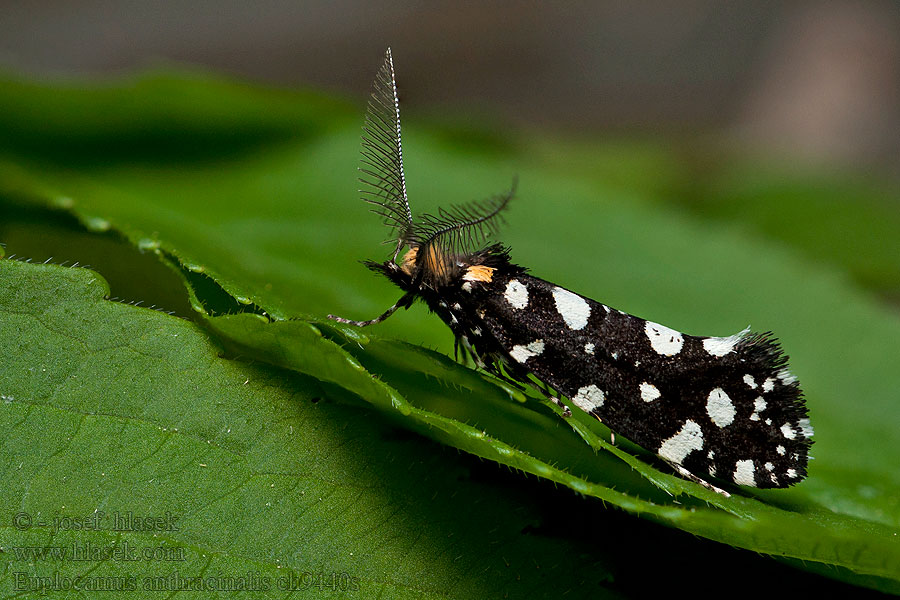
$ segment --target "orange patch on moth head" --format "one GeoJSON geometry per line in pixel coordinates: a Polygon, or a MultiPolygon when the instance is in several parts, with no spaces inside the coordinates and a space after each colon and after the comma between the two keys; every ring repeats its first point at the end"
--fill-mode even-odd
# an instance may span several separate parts
{"type": "MultiPolygon", "coordinates": [[[[422,265],[425,273],[430,277],[436,277],[445,276],[447,268],[444,263],[445,255],[437,246],[429,245],[424,253],[424,264],[422,265]]],[[[419,258],[419,251],[420,247],[413,247],[404,256],[401,262],[400,267],[401,271],[411,276],[418,266],[419,258]]]]}
{"type": "Polygon", "coordinates": [[[491,282],[493,276],[494,268],[481,265],[474,265],[467,268],[465,273],[462,278],[467,281],[491,282]]]}
{"type": "Polygon", "coordinates": [[[418,252],[418,247],[413,247],[404,256],[401,262],[400,270],[406,274],[411,276],[416,264],[416,260],[418,252]]]}

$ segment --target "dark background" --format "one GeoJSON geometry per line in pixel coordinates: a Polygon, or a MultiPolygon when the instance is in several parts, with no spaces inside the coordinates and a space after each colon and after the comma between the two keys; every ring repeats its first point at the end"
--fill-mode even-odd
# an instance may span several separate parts
{"type": "Polygon", "coordinates": [[[569,3],[501,2],[321,2],[208,0],[196,2],[125,0],[34,0],[27,2],[0,1],[0,69],[50,78],[61,76],[107,77],[172,63],[200,65],[252,80],[286,86],[311,85],[362,98],[387,46],[393,47],[406,114],[461,114],[499,117],[504,126],[522,125],[570,133],[664,136],[680,139],[704,135],[787,161],[900,177],[900,6],[891,0],[869,1],[721,3],[708,0],[569,3]]]}

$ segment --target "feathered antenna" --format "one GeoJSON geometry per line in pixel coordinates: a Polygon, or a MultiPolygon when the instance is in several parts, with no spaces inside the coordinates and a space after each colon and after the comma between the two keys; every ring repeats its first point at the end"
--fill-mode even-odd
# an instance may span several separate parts
{"type": "Polygon", "coordinates": [[[481,201],[474,201],[466,204],[452,206],[448,209],[439,208],[437,215],[424,214],[412,230],[411,242],[419,247],[418,257],[429,257],[429,269],[438,280],[445,279],[449,274],[457,257],[471,254],[490,237],[496,234],[504,222],[501,214],[515,194],[518,179],[514,179],[510,191],[481,201]]]}
{"type": "Polygon", "coordinates": [[[360,171],[360,182],[364,189],[359,190],[366,202],[375,205],[374,212],[382,217],[385,224],[395,230],[397,237],[393,260],[394,262],[402,246],[408,242],[412,234],[413,222],[407,196],[403,166],[399,107],[391,51],[388,47],[384,61],[375,78],[365,118],[360,171]]]}

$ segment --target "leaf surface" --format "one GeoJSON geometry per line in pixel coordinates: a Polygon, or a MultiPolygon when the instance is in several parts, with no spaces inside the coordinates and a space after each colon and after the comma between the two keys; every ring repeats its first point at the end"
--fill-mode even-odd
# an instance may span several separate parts
{"type": "Polygon", "coordinates": [[[104,300],[106,283],[93,271],[4,260],[0,262],[0,341],[20,340],[0,366],[0,478],[0,546],[6,567],[0,576],[2,595],[38,590],[43,576],[47,591],[67,591],[59,586],[121,581],[150,599],[179,585],[201,597],[231,589],[258,597],[287,596],[290,586],[310,596],[389,598],[558,597],[561,585],[576,597],[616,597],[602,582],[610,576],[592,555],[557,559],[569,547],[558,540],[524,533],[535,517],[535,505],[500,489],[491,491],[470,480],[466,467],[419,437],[398,435],[396,426],[356,403],[349,405],[330,401],[343,393],[306,376],[226,359],[196,324],[155,311],[104,300]],[[154,518],[152,529],[140,530],[133,524],[145,517],[154,518]],[[478,509],[506,504],[504,511],[478,509]]]}

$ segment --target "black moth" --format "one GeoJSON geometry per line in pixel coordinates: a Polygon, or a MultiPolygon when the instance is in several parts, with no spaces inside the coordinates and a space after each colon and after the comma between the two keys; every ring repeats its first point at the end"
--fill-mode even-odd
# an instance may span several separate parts
{"type": "Polygon", "coordinates": [[[414,220],[408,204],[403,170],[399,110],[390,48],[375,81],[364,125],[361,192],[396,234],[393,257],[384,263],[366,262],[369,268],[384,275],[405,292],[401,299],[383,314],[369,321],[355,321],[329,315],[340,322],[363,326],[383,321],[400,307],[406,308],[420,299],[452,329],[458,349],[471,356],[478,366],[512,383],[531,385],[530,373],[548,387],[541,391],[571,414],[549,388],[640,446],[657,453],[684,476],[725,494],[704,480],[709,476],[760,489],[786,487],[805,478],[812,432],[799,384],[787,367],[787,358],[769,333],[755,334],[746,330],[729,337],[694,337],[622,312],[535,277],[511,262],[508,249],[498,244],[483,246],[496,230],[515,189],[486,201],[457,206],[414,220]],[[397,261],[404,246],[409,250],[397,261]]]}

